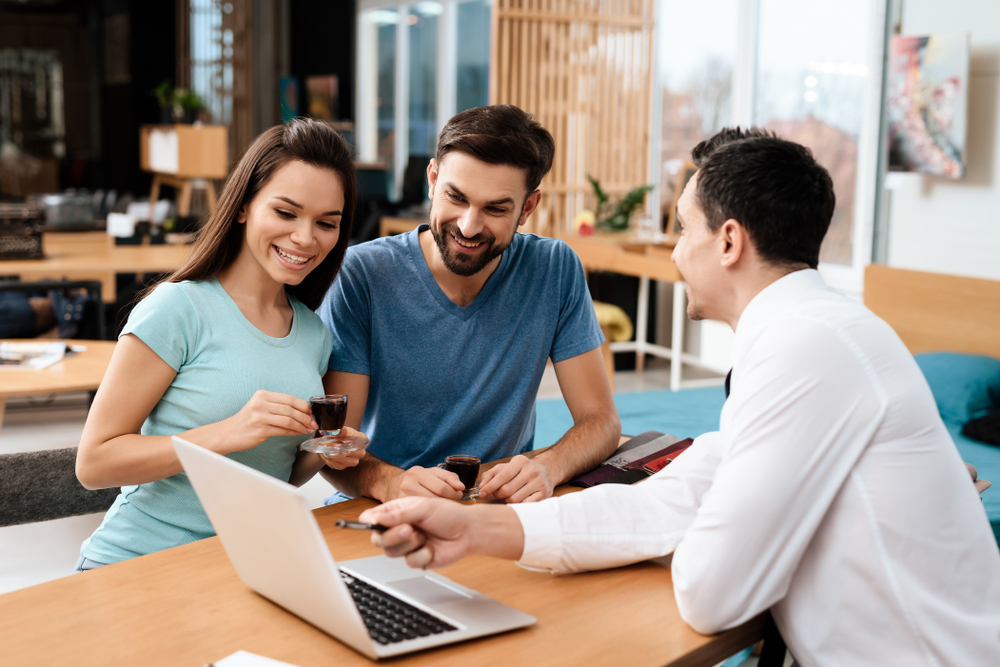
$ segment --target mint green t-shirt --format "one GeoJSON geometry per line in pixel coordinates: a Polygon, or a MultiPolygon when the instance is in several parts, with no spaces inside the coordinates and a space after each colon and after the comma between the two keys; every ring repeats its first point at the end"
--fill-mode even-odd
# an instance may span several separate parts
{"type": "MultiPolygon", "coordinates": [[[[293,395],[305,400],[323,393],[322,376],[327,370],[332,344],[330,332],[317,315],[289,294],[293,315],[291,331],[285,338],[271,338],[251,324],[215,278],[206,281],[163,283],[134,308],[121,334],[135,334],[178,374],[142,425],[142,435],[171,435],[231,417],[240,410],[258,389],[293,395]]],[[[82,544],[81,554],[92,561],[109,564],[215,535],[185,473],[180,473],[159,481],[124,487],[96,532],[82,544]]],[[[298,446],[308,435],[272,437],[251,449],[226,456],[284,481],[288,481],[298,446]]]]}

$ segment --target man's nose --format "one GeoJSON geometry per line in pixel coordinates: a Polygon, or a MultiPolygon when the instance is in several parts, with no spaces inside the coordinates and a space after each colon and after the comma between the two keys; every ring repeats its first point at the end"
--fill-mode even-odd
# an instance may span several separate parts
{"type": "Polygon", "coordinates": [[[483,228],[483,224],[481,218],[480,211],[473,207],[469,207],[458,222],[458,227],[461,233],[467,238],[472,238],[481,232],[483,228]]]}

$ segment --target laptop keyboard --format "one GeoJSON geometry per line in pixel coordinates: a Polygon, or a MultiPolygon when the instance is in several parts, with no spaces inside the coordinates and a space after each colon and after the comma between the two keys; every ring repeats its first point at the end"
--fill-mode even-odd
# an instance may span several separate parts
{"type": "Polygon", "coordinates": [[[428,636],[458,629],[456,627],[352,576],[344,572],[340,573],[352,596],[372,639],[383,645],[428,636]]]}

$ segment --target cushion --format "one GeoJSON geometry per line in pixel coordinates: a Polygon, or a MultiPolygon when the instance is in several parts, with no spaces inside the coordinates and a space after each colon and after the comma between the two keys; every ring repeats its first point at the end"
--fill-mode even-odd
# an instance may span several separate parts
{"type": "Polygon", "coordinates": [[[610,329],[612,340],[616,342],[629,341],[633,335],[633,325],[631,320],[622,308],[614,305],[594,300],[593,304],[599,325],[603,327],[606,326],[610,329]]]}
{"type": "Polygon", "coordinates": [[[979,441],[994,445],[1000,446],[1000,409],[984,416],[965,423],[962,430],[963,435],[979,441]]]}
{"type": "Polygon", "coordinates": [[[988,415],[1000,405],[1000,360],[987,356],[945,352],[915,354],[916,360],[930,387],[943,421],[960,424],[988,415]]]}

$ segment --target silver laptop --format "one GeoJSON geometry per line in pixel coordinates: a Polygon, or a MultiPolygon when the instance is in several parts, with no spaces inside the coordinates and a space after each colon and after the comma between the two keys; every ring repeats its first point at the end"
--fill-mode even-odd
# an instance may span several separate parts
{"type": "Polygon", "coordinates": [[[174,436],[173,445],[189,479],[241,580],[255,591],[371,659],[389,657],[528,626],[537,619],[434,573],[410,568],[403,560],[380,556],[335,563],[313,515],[298,488],[174,436]]]}

